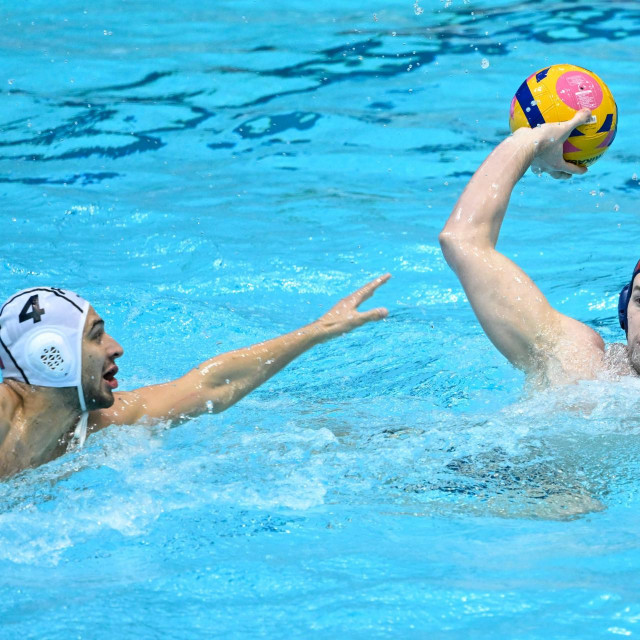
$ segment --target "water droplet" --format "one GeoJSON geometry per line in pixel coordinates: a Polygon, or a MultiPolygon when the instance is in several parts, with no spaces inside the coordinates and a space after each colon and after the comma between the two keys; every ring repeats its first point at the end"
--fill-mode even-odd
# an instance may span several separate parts
{"type": "Polygon", "coordinates": [[[486,69],[489,68],[490,64],[489,60],[486,58],[482,58],[481,63],[481,65],[482,69],[486,69]]]}

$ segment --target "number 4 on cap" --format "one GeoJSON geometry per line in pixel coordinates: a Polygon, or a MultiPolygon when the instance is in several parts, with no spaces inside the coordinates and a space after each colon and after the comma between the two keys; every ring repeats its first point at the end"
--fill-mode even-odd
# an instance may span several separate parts
{"type": "Polygon", "coordinates": [[[39,299],[38,295],[32,295],[24,306],[19,315],[19,322],[21,323],[31,319],[36,323],[41,321],[41,316],[45,314],[45,310],[39,307],[39,299]]]}

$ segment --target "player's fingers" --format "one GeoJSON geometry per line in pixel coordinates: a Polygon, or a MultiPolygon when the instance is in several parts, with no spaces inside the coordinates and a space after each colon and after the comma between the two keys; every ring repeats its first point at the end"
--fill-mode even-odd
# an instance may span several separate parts
{"type": "Polygon", "coordinates": [[[381,307],[365,312],[359,314],[359,319],[362,324],[373,321],[378,321],[384,319],[388,316],[388,309],[381,307]]]}
{"type": "Polygon", "coordinates": [[[581,175],[585,174],[588,170],[586,166],[579,165],[572,162],[565,162],[561,172],[563,172],[574,175],[581,175]]]}
{"type": "Polygon", "coordinates": [[[565,122],[560,123],[563,133],[561,137],[566,140],[576,128],[590,121],[592,115],[590,110],[585,108],[577,111],[571,119],[565,122]]]}
{"type": "Polygon", "coordinates": [[[391,275],[387,273],[371,281],[356,291],[347,298],[352,301],[356,307],[364,301],[371,297],[378,287],[385,283],[390,279],[391,275]]]}
{"type": "Polygon", "coordinates": [[[549,173],[553,178],[558,179],[567,179],[571,178],[572,174],[562,171],[550,171],[549,173]]]}
{"type": "Polygon", "coordinates": [[[592,114],[591,110],[587,108],[583,108],[576,112],[576,113],[570,122],[571,122],[576,126],[583,124],[585,124],[591,120],[592,114]]]}

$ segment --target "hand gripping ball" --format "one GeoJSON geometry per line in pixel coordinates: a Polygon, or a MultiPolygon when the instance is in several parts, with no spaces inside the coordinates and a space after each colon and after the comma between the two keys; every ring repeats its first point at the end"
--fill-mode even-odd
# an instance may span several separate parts
{"type": "Polygon", "coordinates": [[[532,128],[544,123],[566,121],[572,118],[575,112],[583,108],[589,108],[592,113],[591,121],[575,129],[564,144],[563,155],[565,160],[583,166],[592,165],[608,148],[616,136],[618,116],[616,103],[609,89],[597,75],[583,68],[567,64],[557,64],[540,70],[530,76],[523,82],[511,102],[509,123],[512,132],[524,126],[532,128]]]}

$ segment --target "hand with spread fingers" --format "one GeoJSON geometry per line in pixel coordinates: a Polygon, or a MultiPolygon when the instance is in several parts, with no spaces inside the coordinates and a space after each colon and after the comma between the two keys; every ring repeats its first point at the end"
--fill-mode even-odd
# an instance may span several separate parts
{"type": "Polygon", "coordinates": [[[382,320],[387,317],[388,313],[387,309],[382,307],[363,312],[358,311],[359,306],[373,295],[378,288],[390,279],[391,274],[386,274],[371,281],[356,291],[341,300],[316,322],[326,335],[327,339],[338,336],[369,322],[382,320]]]}
{"type": "Polygon", "coordinates": [[[168,420],[175,424],[205,412],[217,413],[233,405],[247,394],[270,378],[299,356],[314,346],[327,341],[372,321],[381,320],[387,316],[387,310],[383,307],[360,313],[357,309],[365,300],[369,299],[380,286],[389,280],[390,275],[386,274],[375,279],[341,300],[329,311],[313,322],[294,331],[248,347],[221,354],[205,362],[181,378],[168,383],[143,388],[132,392],[117,394],[115,406],[96,415],[93,424],[95,429],[110,424],[130,424],[140,421],[168,420]]]}

